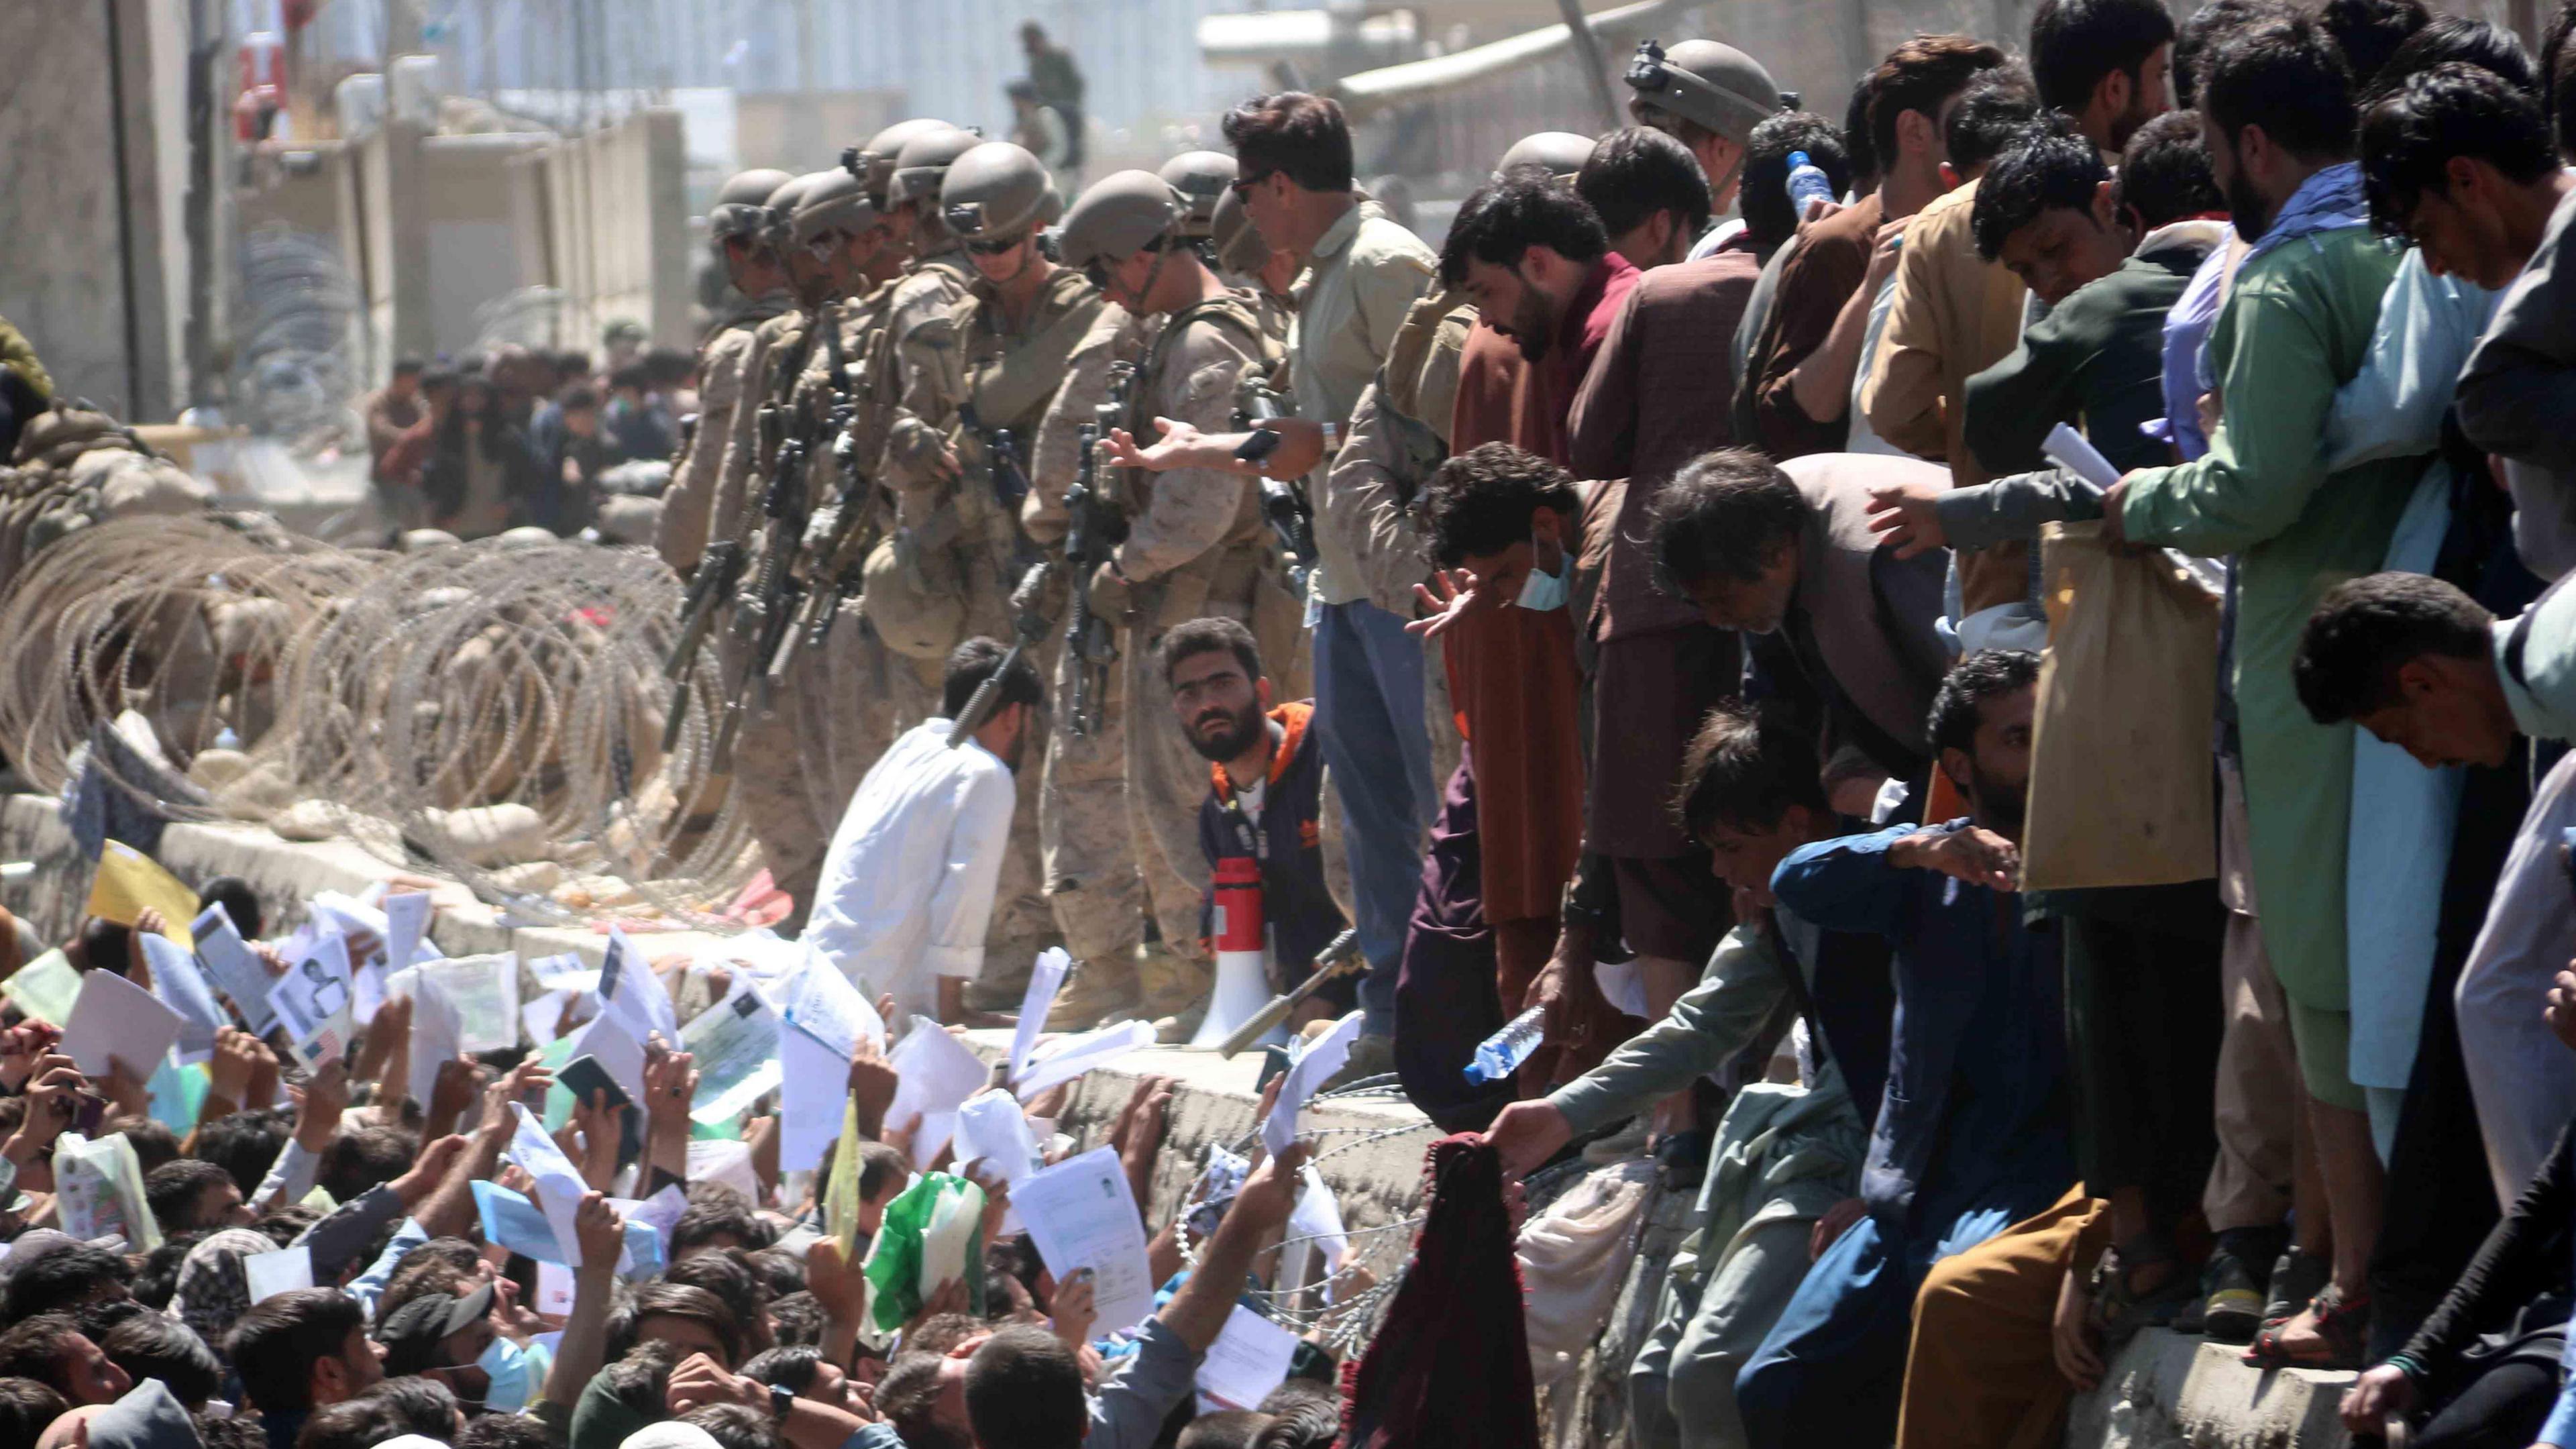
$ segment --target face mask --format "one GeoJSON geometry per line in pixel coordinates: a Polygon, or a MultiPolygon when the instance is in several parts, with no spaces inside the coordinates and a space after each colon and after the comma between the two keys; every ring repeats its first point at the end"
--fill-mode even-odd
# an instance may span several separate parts
{"type": "Polygon", "coordinates": [[[534,1379],[533,1365],[526,1349],[508,1338],[498,1338],[478,1357],[476,1364],[490,1377],[485,1402],[487,1410],[496,1413],[516,1413],[527,1404],[534,1379]]]}
{"type": "Polygon", "coordinates": [[[1520,608],[1544,611],[1565,607],[1569,597],[1568,571],[1549,574],[1533,566],[1516,601],[1520,608]]]}

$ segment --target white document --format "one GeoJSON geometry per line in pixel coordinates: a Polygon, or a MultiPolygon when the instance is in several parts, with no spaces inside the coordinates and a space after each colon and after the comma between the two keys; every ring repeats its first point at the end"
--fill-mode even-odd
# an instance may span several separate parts
{"type": "Polygon", "coordinates": [[[2054,464],[2105,490],[2115,485],[2122,476],[2122,471],[2101,454],[2084,436],[2065,423],[2059,422],[2043,440],[2042,453],[2054,464]]]}
{"type": "Polygon", "coordinates": [[[418,967],[424,980],[433,981],[456,1008],[462,1049],[469,1053],[503,1050],[516,1045],[519,1039],[518,996],[518,965],[515,953],[469,956],[424,963],[418,967]]]}
{"type": "Polygon", "coordinates": [[[937,1022],[918,1018],[912,1029],[888,1056],[899,1077],[898,1086],[886,1115],[887,1125],[901,1129],[918,1113],[922,1120],[912,1139],[912,1156],[916,1168],[925,1169],[946,1143],[949,1132],[933,1119],[945,1116],[953,1129],[953,1114],[970,1097],[988,1085],[991,1073],[987,1065],[937,1022]]]}
{"type": "Polygon", "coordinates": [[[298,937],[308,944],[321,931],[336,931],[343,935],[343,950],[347,950],[346,936],[370,938],[374,944],[368,955],[352,957],[352,1020],[359,1025],[368,1024],[386,997],[385,980],[390,970],[387,954],[388,925],[385,913],[370,902],[335,891],[321,891],[310,900],[311,920],[298,937]]]}
{"type": "Polygon", "coordinates": [[[665,987],[623,931],[612,926],[598,986],[604,1011],[626,1017],[630,1031],[640,1041],[649,1041],[653,1032],[661,1032],[665,1045],[678,1042],[680,1034],[676,1011],[665,987]]]}
{"type": "Polygon", "coordinates": [[[578,1207],[588,1187],[575,1166],[524,1104],[512,1103],[516,1124],[509,1155],[535,1179],[537,1201],[564,1254],[578,1268],[582,1252],[576,1227],[578,1207]]]}
{"type": "Polygon", "coordinates": [[[1013,1192],[1013,1200],[1046,1266],[1061,1283],[1079,1268],[1092,1269],[1098,1334],[1131,1330],[1152,1314],[1154,1290],[1144,1229],[1123,1167],[1114,1150],[1103,1146],[1027,1176],[1013,1192]]]}
{"type": "Polygon", "coordinates": [[[582,1030],[571,1054],[575,1058],[584,1055],[593,1056],[639,1111],[645,1110],[645,1051],[622,1021],[602,1015],[582,1030]]]}
{"type": "Polygon", "coordinates": [[[1027,1072],[1037,1038],[1070,969],[1070,956],[1062,948],[1050,948],[1036,957],[1031,978],[1025,992],[1009,1058],[1009,1079],[1016,1082],[1027,1072]]]}
{"type": "Polygon", "coordinates": [[[571,1268],[538,1260],[535,1311],[543,1316],[559,1320],[568,1317],[572,1311],[575,1292],[575,1275],[571,1268]]]}
{"type": "Polygon", "coordinates": [[[297,1245],[269,1253],[249,1255],[242,1260],[250,1303],[254,1305],[282,1293],[315,1287],[309,1246],[297,1245]]]}
{"type": "Polygon", "coordinates": [[[742,1141],[726,1139],[701,1139],[687,1143],[687,1174],[690,1181],[713,1180],[735,1188],[757,1202],[763,1195],[758,1176],[752,1165],[750,1147],[742,1141]]]}
{"type": "Polygon", "coordinates": [[[423,977],[414,967],[388,977],[389,989],[397,995],[409,995],[414,1003],[409,1047],[407,1088],[413,1100],[427,1108],[441,1065],[461,1055],[462,1028],[456,1008],[438,984],[423,977]]]}
{"type": "Polygon", "coordinates": [[[801,1028],[819,1042],[838,1048],[846,1057],[863,1037],[882,1052],[888,1040],[887,1025],[859,989],[815,949],[805,946],[801,967],[784,978],[778,990],[783,1020],[801,1028]]]}
{"type": "Polygon", "coordinates": [[[1285,1152],[1294,1141],[1298,1114],[1320,1085],[1342,1069],[1361,1030],[1363,1014],[1355,1011],[1338,1021],[1328,1033],[1315,1041],[1290,1069],[1270,1116],[1263,1123],[1263,1143],[1269,1154],[1275,1157],[1285,1152]]]}
{"type": "Polygon", "coordinates": [[[820,1167],[825,1150],[839,1137],[848,1093],[850,1058],[846,1050],[824,1043],[799,1025],[790,1024],[781,1031],[780,1162],[781,1172],[813,1171],[820,1167]]]}
{"type": "Polygon", "coordinates": [[[690,1115],[693,1121],[708,1125],[734,1118],[781,1082],[780,1018],[752,981],[738,976],[726,998],[692,1019],[679,1033],[679,1048],[692,1054],[700,1079],[690,1115]]]}
{"type": "Polygon", "coordinates": [[[1294,1332],[1238,1303],[1197,1369],[1195,1383],[1200,1392],[1234,1410],[1253,1410],[1285,1381],[1300,1340],[1294,1332]]]}
{"type": "Polygon", "coordinates": [[[97,969],[85,973],[59,1048],[72,1057],[82,1074],[101,1079],[109,1074],[111,1057],[121,1062],[139,1080],[149,1080],[180,1035],[184,1018],[147,991],[112,971],[97,969]]]}
{"type": "Polygon", "coordinates": [[[1594,968],[1597,985],[1610,1004],[1628,1015],[1653,1020],[1655,1015],[1650,1010],[1641,967],[1636,959],[1620,963],[1596,962],[1594,968]]]}
{"type": "Polygon", "coordinates": [[[676,1186],[667,1186],[649,1198],[641,1200],[614,1200],[630,1224],[641,1222],[665,1239],[689,1205],[684,1192],[676,1186]]]}
{"type": "MultiPolygon", "coordinates": [[[[1012,1094],[995,1088],[976,1095],[957,1111],[953,1132],[958,1170],[980,1163],[984,1171],[1012,1190],[1041,1166],[1038,1149],[1020,1105],[1012,1094]]],[[[1005,1234],[1018,1234],[1025,1226],[1015,1202],[1007,1211],[1001,1230],[1005,1234]]]]}
{"type": "Polygon", "coordinates": [[[1302,1189],[1287,1226],[1287,1238],[1312,1240],[1299,1246],[1321,1252],[1325,1277],[1337,1273],[1348,1252],[1348,1239],[1336,1196],[1310,1162],[1301,1170],[1302,1189]]]}
{"type": "Polygon", "coordinates": [[[299,1057],[309,1071],[345,1054],[354,1032],[354,991],[345,940],[336,930],[298,932],[298,937],[310,943],[304,951],[288,953],[289,969],[269,991],[269,1003],[289,1033],[299,1057]]]}
{"type": "Polygon", "coordinates": [[[1111,1063],[1139,1049],[1155,1045],[1156,1035],[1151,1023],[1134,1020],[1066,1039],[1029,1065],[1027,1071],[1014,1082],[1019,1099],[1027,1102],[1054,1086],[1111,1063]]]}
{"type": "Polygon", "coordinates": [[[232,1023],[217,999],[195,954],[159,933],[140,934],[152,981],[152,994],[182,1017],[182,1023],[175,1049],[182,1065],[209,1059],[218,1030],[232,1023]]]}
{"type": "Polygon", "coordinates": [[[405,891],[388,894],[384,899],[382,913],[386,921],[385,953],[390,969],[397,970],[416,964],[425,956],[435,959],[438,954],[434,946],[425,952],[420,949],[427,944],[427,929],[432,913],[432,899],[427,892],[405,891]]]}
{"type": "Polygon", "coordinates": [[[197,953],[214,985],[238,1007],[252,1033],[264,1036],[276,1026],[276,1015],[268,1000],[272,981],[261,961],[250,952],[224,908],[218,903],[201,912],[192,922],[190,928],[197,953]]]}

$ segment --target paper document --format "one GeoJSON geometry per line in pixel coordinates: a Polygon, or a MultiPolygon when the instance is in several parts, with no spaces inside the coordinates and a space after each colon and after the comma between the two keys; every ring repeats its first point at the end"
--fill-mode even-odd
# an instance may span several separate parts
{"type": "Polygon", "coordinates": [[[803,1029],[816,1040],[848,1054],[864,1038],[882,1052],[888,1041],[887,1025],[859,989],[820,953],[808,947],[800,967],[784,977],[777,990],[783,1020],[803,1029]]]}
{"type": "Polygon", "coordinates": [[[780,1166],[782,1172],[814,1171],[820,1167],[825,1152],[841,1131],[848,1094],[850,1059],[848,1051],[818,1039],[801,1026],[790,1023],[780,1032],[782,1079],[780,1091],[780,1166]]]}
{"type": "Polygon", "coordinates": [[[1294,1332],[1238,1303],[1198,1368],[1195,1383],[1200,1392],[1231,1410],[1254,1409],[1285,1381],[1300,1339],[1294,1332]]]}
{"type": "Polygon", "coordinates": [[[781,1073],[780,1019],[750,979],[738,977],[726,998],[692,1019],[679,1034],[679,1048],[692,1054],[700,1079],[690,1115],[693,1121],[710,1125],[737,1117],[757,1099],[780,1085],[781,1073]]]}
{"type": "Polygon", "coordinates": [[[199,908],[196,893],[141,851],[112,839],[106,840],[84,913],[131,927],[144,908],[158,909],[170,930],[182,945],[192,945],[190,921],[199,908]]]}
{"type": "Polygon", "coordinates": [[[1290,1069],[1270,1116],[1263,1123],[1263,1142],[1273,1157],[1285,1152],[1295,1139],[1297,1115],[1321,1084],[1340,1071],[1360,1033],[1364,1015],[1356,1011],[1339,1020],[1328,1033],[1314,1042],[1290,1069]]]}
{"type": "MultiPolygon", "coordinates": [[[[972,1166],[989,1178],[996,1178],[1012,1191],[1041,1166],[1038,1150],[1018,1101],[1008,1092],[990,1089],[970,1099],[957,1112],[953,1131],[955,1160],[961,1173],[972,1166]]],[[[1024,1223],[1015,1202],[1008,1210],[1000,1231],[1009,1235],[1022,1231],[1024,1223]]]]}
{"type": "Polygon", "coordinates": [[[680,1035],[675,1008],[664,986],[622,930],[612,927],[598,987],[605,1011],[625,1017],[635,1038],[648,1042],[653,1032],[661,1032],[665,1045],[677,1043],[680,1035]]]}
{"type": "Polygon", "coordinates": [[[731,1186],[757,1201],[763,1192],[747,1144],[739,1140],[719,1139],[701,1139],[688,1142],[686,1152],[687,1177],[689,1181],[712,1180],[731,1186]]]}
{"type": "Polygon", "coordinates": [[[1113,1149],[1103,1146],[1027,1176],[1013,1191],[1013,1201],[1046,1266],[1060,1283],[1081,1267],[1093,1270],[1098,1334],[1125,1332],[1143,1322],[1153,1311],[1153,1288],[1144,1229],[1124,1168],[1113,1149]]]}
{"type": "Polygon", "coordinates": [[[455,1006],[437,984],[422,977],[415,966],[389,976],[389,987],[398,995],[408,995],[414,1003],[408,1057],[408,1093],[426,1110],[441,1065],[461,1055],[461,1023],[455,1006]]]}
{"type": "Polygon", "coordinates": [[[153,996],[180,1015],[182,1023],[176,1046],[181,1064],[201,1062],[209,1058],[218,1030],[231,1024],[193,952],[157,934],[145,934],[140,937],[147,960],[153,996]]]}
{"type": "Polygon", "coordinates": [[[1054,1086],[1073,1079],[1156,1043],[1154,1027],[1148,1022],[1134,1020],[1066,1039],[1028,1065],[1026,1072],[1016,1080],[1015,1089],[1020,1100],[1029,1101],[1054,1086]]]}
{"type": "Polygon", "coordinates": [[[583,1266],[576,1226],[579,1203],[589,1188],[577,1169],[523,1103],[512,1103],[516,1126],[509,1151],[512,1158],[535,1179],[538,1202],[569,1266],[583,1266]]]}
{"type": "MultiPolygon", "coordinates": [[[[544,1264],[558,1264],[569,1268],[572,1251],[558,1237],[546,1213],[529,1197],[486,1180],[471,1183],[485,1236],[490,1241],[544,1264]]],[[[611,1199],[626,1215],[624,1248],[619,1268],[620,1273],[656,1272],[663,1263],[662,1235],[652,1224],[639,1221],[628,1202],[611,1199]]]]}
{"type": "Polygon", "coordinates": [[[49,949],[0,982],[0,993],[16,1003],[25,1015],[59,1026],[67,1022],[78,996],[81,976],[59,949],[49,949]]]}
{"type": "Polygon", "coordinates": [[[468,1053],[501,1050],[517,1045],[519,1035],[518,1002],[518,962],[514,953],[469,956],[424,963],[417,968],[425,980],[434,981],[457,1010],[461,1048],[468,1053]]]}
{"type": "Polygon", "coordinates": [[[101,969],[85,973],[59,1049],[72,1056],[82,1074],[102,1079],[109,1074],[112,1058],[140,1082],[148,1080],[179,1037],[184,1018],[150,993],[113,972],[101,969]]]}
{"type": "Polygon", "coordinates": [[[823,1195],[826,1235],[836,1240],[845,1260],[856,1251],[857,1214],[860,1201],[859,1166],[861,1140],[855,1098],[845,1100],[843,1121],[823,1195]]]}
{"type": "Polygon", "coordinates": [[[309,1246],[297,1245],[273,1252],[245,1256],[242,1261],[250,1303],[254,1305],[282,1293],[315,1287],[309,1246]]]}
{"type": "Polygon", "coordinates": [[[1322,1254],[1324,1278],[1338,1272],[1348,1253],[1348,1239],[1335,1194],[1310,1161],[1301,1172],[1301,1193],[1286,1228],[1288,1240],[1308,1239],[1298,1246],[1322,1254]]]}
{"type": "Polygon", "coordinates": [[[431,896],[426,892],[404,891],[388,894],[383,901],[383,915],[387,923],[385,953],[390,969],[397,970],[417,964],[423,954],[434,957],[438,954],[434,945],[425,953],[420,949],[427,944],[427,930],[432,912],[431,896]]]}
{"type": "Polygon", "coordinates": [[[209,979],[241,1012],[251,1032],[265,1037],[277,1024],[276,1014],[267,999],[273,982],[264,964],[249,950],[223,907],[217,903],[199,914],[192,923],[196,954],[206,967],[209,979]]]}
{"type": "Polygon", "coordinates": [[[2109,489],[2121,479],[2122,471],[2101,454],[2084,436],[2061,421],[2052,428],[2043,443],[2042,453],[2054,464],[2105,490],[2109,489]]]}
{"type": "Polygon", "coordinates": [[[354,1031],[352,975],[344,938],[334,930],[314,933],[310,950],[289,955],[289,970],[270,987],[269,1003],[290,1035],[300,1060],[309,1071],[345,1054],[354,1031]]]}
{"type": "Polygon", "coordinates": [[[645,1050],[621,1021],[604,1016],[595,1020],[577,1035],[572,1056],[590,1055],[596,1058],[611,1080],[626,1092],[636,1111],[645,1111],[645,1050]]]}
{"type": "Polygon", "coordinates": [[[925,1170],[946,1143],[956,1110],[970,1097],[988,1085],[991,1073],[984,1062],[936,1022],[922,1017],[888,1056],[900,1078],[886,1117],[886,1125],[899,1130],[907,1126],[916,1114],[922,1119],[912,1138],[912,1156],[916,1168],[925,1170]],[[949,1128],[941,1128],[934,1118],[949,1118],[949,1128]]]}
{"type": "Polygon", "coordinates": [[[1037,1038],[1070,969],[1070,956],[1062,948],[1049,948],[1036,958],[1031,978],[1025,992],[1009,1058],[1009,1079],[1015,1082],[1027,1071],[1037,1038]]]}

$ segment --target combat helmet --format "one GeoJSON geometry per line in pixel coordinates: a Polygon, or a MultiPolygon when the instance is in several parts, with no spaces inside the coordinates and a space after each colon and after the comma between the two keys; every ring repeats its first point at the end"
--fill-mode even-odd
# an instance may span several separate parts
{"type": "Polygon", "coordinates": [[[941,183],[950,164],[983,142],[977,132],[951,126],[922,133],[905,142],[895,161],[894,171],[884,196],[888,210],[925,198],[937,206],[941,183]]]}
{"type": "Polygon", "coordinates": [[[1241,196],[1228,187],[1219,199],[1212,219],[1210,235],[1217,267],[1239,277],[1251,277],[1267,265],[1272,250],[1253,224],[1241,196]]]}
{"type": "Polygon", "coordinates": [[[1736,144],[1744,145],[1756,125],[1781,109],[1782,94],[1770,73],[1757,60],[1737,48],[1707,39],[1678,42],[1668,51],[1652,39],[1641,42],[1624,79],[1633,90],[1632,103],[1682,118],[1736,144]]]}
{"type": "Polygon", "coordinates": [[[861,145],[844,150],[842,158],[843,167],[861,180],[881,213],[888,208],[887,193],[901,148],[911,140],[930,133],[951,128],[950,123],[930,118],[915,118],[896,123],[883,129],[861,145]]]}
{"type": "Polygon", "coordinates": [[[1240,172],[1235,158],[1221,151],[1195,150],[1179,154],[1164,163],[1157,174],[1185,196],[1190,204],[1189,213],[1182,225],[1182,236],[1195,241],[1212,237],[1216,212],[1240,172]]]}
{"type": "Polygon", "coordinates": [[[790,241],[803,247],[836,231],[862,233],[875,224],[879,217],[862,179],[845,169],[808,174],[805,186],[794,207],[790,221],[790,241]]]}
{"type": "Polygon", "coordinates": [[[1542,131],[1523,137],[1506,150],[1494,170],[1497,176],[1521,166],[1536,165],[1544,167],[1551,175],[1565,177],[1578,173],[1589,158],[1596,144],[1591,138],[1567,131],[1542,131]]]}
{"type": "Polygon", "coordinates": [[[1085,268],[1094,262],[1116,263],[1175,233],[1188,210],[1187,198],[1153,172],[1126,169],[1103,178],[1086,189],[1066,214],[1059,238],[1064,264],[1085,268]]]}
{"type": "Polygon", "coordinates": [[[783,252],[791,243],[793,216],[819,173],[808,173],[790,179],[779,186],[768,197],[762,214],[761,238],[766,245],[783,252]]]}
{"type": "Polygon", "coordinates": [[[1033,153],[1011,142],[991,141],[973,146],[948,165],[939,190],[941,215],[950,232],[963,241],[1014,239],[1057,220],[1064,206],[1044,166],[1033,153]]]}
{"type": "Polygon", "coordinates": [[[772,168],[759,168],[736,173],[723,184],[707,216],[710,238],[719,245],[734,237],[742,236],[760,241],[768,198],[793,178],[787,172],[772,168]]]}

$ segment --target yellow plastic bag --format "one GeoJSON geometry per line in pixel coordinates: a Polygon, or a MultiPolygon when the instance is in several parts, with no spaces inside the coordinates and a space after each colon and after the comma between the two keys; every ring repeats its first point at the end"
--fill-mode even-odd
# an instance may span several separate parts
{"type": "Polygon", "coordinates": [[[2022,857],[2025,890],[2173,884],[2215,876],[2217,827],[2212,742],[2216,695],[2219,602],[2176,559],[2161,551],[2122,557],[2101,540],[2099,523],[2050,524],[2043,533],[2045,599],[2052,632],[2041,671],[2022,857]]]}

